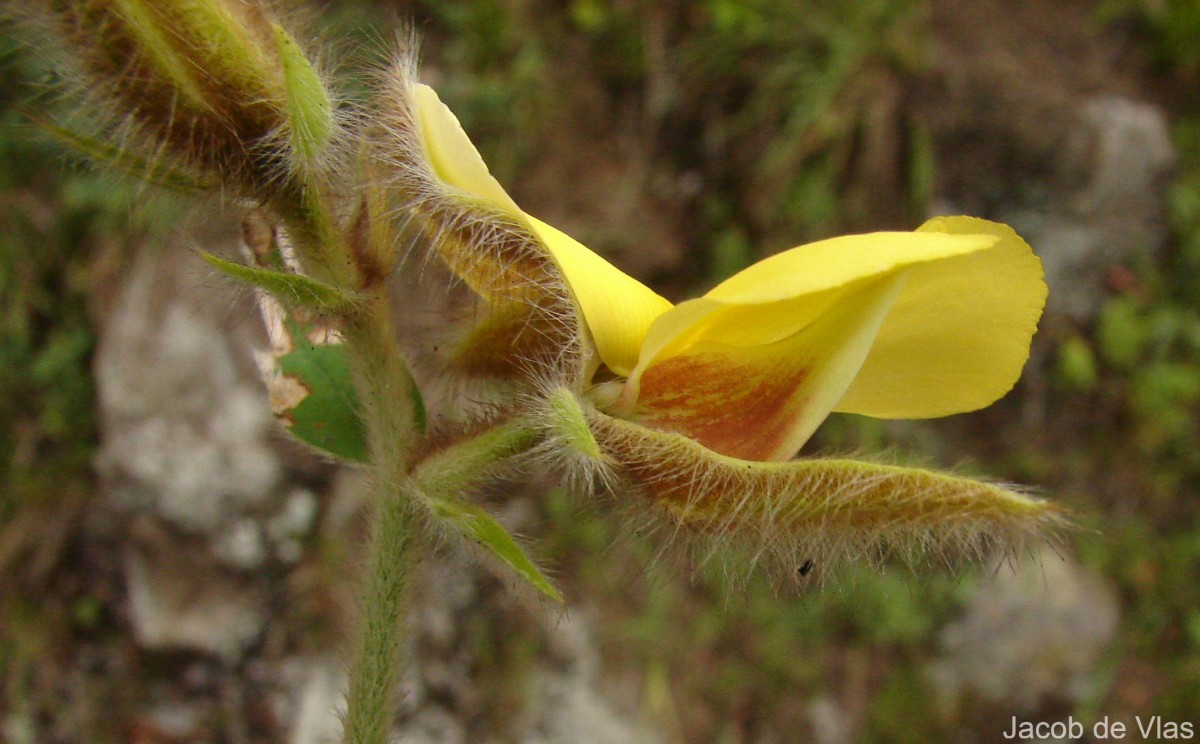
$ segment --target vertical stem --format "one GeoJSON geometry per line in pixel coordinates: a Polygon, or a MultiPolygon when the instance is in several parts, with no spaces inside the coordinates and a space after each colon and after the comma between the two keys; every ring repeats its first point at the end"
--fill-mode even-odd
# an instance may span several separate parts
{"type": "Polygon", "coordinates": [[[413,564],[411,547],[414,540],[413,510],[408,495],[400,492],[382,494],[372,526],[367,573],[358,638],[359,643],[350,671],[343,739],[344,744],[386,744],[397,707],[397,685],[402,667],[401,649],[404,631],[403,625],[409,598],[409,575],[413,564]]]}
{"type": "Polygon", "coordinates": [[[358,283],[353,259],[344,239],[337,229],[320,187],[312,180],[297,177],[284,182],[281,187],[281,193],[270,203],[287,227],[288,237],[295,246],[302,265],[302,272],[321,280],[342,288],[356,288],[358,283]]]}
{"type": "Polygon", "coordinates": [[[386,744],[398,704],[397,685],[403,665],[402,649],[419,515],[416,487],[409,473],[411,458],[424,436],[424,410],[421,396],[396,339],[385,285],[365,282],[375,267],[362,263],[379,251],[354,251],[348,237],[337,232],[322,191],[311,182],[296,183],[281,211],[306,266],[337,286],[354,287],[367,295],[364,304],[341,318],[347,356],[350,362],[368,439],[372,472],[372,515],[367,571],[363,584],[358,633],[349,675],[343,737],[344,744],[386,744]]]}
{"type": "Polygon", "coordinates": [[[369,438],[373,476],[374,507],[367,569],[355,652],[350,671],[343,739],[346,744],[385,744],[397,709],[397,684],[402,666],[401,646],[408,603],[417,517],[416,497],[409,473],[410,457],[423,431],[423,415],[419,393],[396,343],[385,296],[381,293],[371,298],[364,309],[345,321],[346,349],[353,364],[356,385],[369,438]]]}
{"type": "Polygon", "coordinates": [[[385,290],[378,290],[369,297],[363,308],[345,320],[343,327],[347,353],[352,365],[362,416],[369,438],[371,461],[382,482],[376,483],[376,488],[395,488],[407,475],[411,454],[416,448],[424,432],[424,411],[421,395],[396,340],[385,290]]]}

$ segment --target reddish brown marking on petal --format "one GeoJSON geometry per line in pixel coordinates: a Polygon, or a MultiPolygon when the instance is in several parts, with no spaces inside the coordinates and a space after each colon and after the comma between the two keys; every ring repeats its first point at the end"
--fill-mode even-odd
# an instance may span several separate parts
{"type": "Polygon", "coordinates": [[[563,324],[555,320],[551,310],[547,310],[544,303],[531,302],[527,305],[512,303],[493,308],[476,322],[455,350],[452,358],[455,365],[468,374],[485,377],[504,378],[523,377],[532,369],[552,369],[563,355],[563,324]]]}
{"type": "Polygon", "coordinates": [[[792,398],[807,375],[807,369],[784,368],[778,364],[779,374],[773,374],[756,364],[737,362],[721,352],[674,357],[650,366],[642,375],[636,418],[652,428],[684,434],[716,452],[747,460],[775,459],[796,420],[792,398]]]}

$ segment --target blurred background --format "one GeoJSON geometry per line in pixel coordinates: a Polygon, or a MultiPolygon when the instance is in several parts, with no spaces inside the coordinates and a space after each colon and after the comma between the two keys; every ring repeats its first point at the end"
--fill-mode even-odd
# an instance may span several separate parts
{"type": "MultiPolygon", "coordinates": [[[[523,535],[569,596],[565,613],[535,603],[455,550],[431,550],[424,563],[400,733],[404,742],[719,742],[999,742],[1018,720],[1124,721],[1136,741],[1135,716],[1200,726],[1200,50],[1200,5],[1192,0],[483,0],[327,1],[311,24],[331,43],[329,59],[382,59],[402,21],[422,38],[423,77],[438,88],[517,201],[677,301],[774,251],[841,232],[912,228],[933,213],[968,213],[1012,223],[1044,258],[1051,300],[1022,383],[1003,401],[984,412],[917,424],[834,416],[804,454],[862,451],[1029,484],[1077,513],[1081,529],[1051,550],[980,570],[862,568],[782,590],[766,576],[726,577],[720,560],[695,564],[624,529],[610,502],[583,502],[552,486],[500,485],[491,501],[504,522],[523,535]]],[[[81,165],[18,113],[52,76],[5,25],[0,45],[0,531],[0,742],[324,742],[336,729],[342,635],[352,613],[362,503],[355,476],[305,453],[274,428],[250,351],[264,343],[250,295],[209,272],[188,248],[234,251],[240,211],[168,198],[81,165]]]]}

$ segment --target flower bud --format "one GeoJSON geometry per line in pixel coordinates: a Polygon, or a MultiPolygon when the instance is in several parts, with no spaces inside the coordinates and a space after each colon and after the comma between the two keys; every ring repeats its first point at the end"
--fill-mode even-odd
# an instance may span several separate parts
{"type": "Polygon", "coordinates": [[[275,20],[264,3],[239,0],[49,0],[49,17],[82,67],[84,94],[105,96],[109,107],[148,150],[191,170],[216,175],[222,183],[259,196],[277,186],[289,165],[312,159],[329,140],[332,127],[332,110],[321,82],[292,39],[275,20]]]}

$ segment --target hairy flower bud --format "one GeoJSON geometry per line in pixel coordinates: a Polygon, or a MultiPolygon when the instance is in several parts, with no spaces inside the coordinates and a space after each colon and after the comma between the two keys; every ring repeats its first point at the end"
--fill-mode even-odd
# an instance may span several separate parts
{"type": "Polygon", "coordinates": [[[265,3],[242,0],[48,0],[46,16],[81,65],[83,93],[93,99],[99,97],[145,149],[193,171],[216,177],[220,183],[260,197],[288,180],[280,177],[298,162],[309,161],[328,142],[332,128],[332,109],[324,87],[293,39],[281,27],[265,3]]]}

